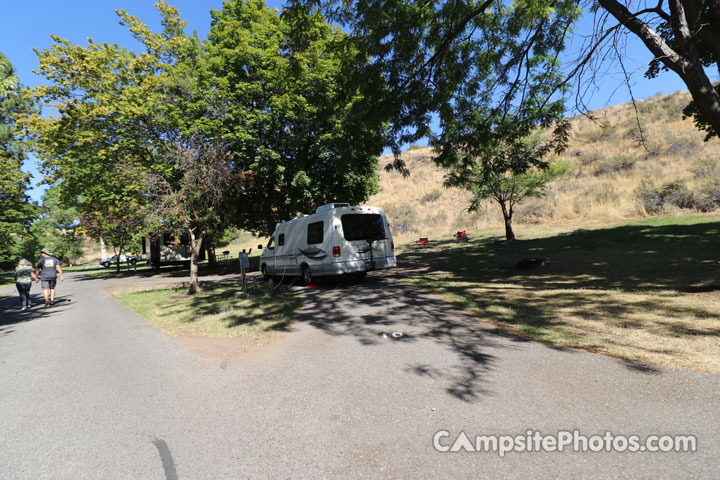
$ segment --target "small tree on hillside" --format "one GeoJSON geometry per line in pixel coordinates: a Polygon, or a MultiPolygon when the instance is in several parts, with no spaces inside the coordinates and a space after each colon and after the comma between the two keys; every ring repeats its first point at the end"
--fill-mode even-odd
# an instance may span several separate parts
{"type": "Polygon", "coordinates": [[[464,158],[462,162],[453,165],[446,177],[445,185],[467,188],[474,196],[468,211],[478,211],[482,200],[491,198],[500,204],[504,220],[506,237],[508,241],[515,239],[512,223],[514,207],[525,198],[542,196],[548,183],[567,171],[567,165],[555,159],[546,162],[542,159],[554,148],[552,142],[543,142],[541,135],[537,133],[510,143],[502,142],[489,147],[477,157],[464,158]]]}

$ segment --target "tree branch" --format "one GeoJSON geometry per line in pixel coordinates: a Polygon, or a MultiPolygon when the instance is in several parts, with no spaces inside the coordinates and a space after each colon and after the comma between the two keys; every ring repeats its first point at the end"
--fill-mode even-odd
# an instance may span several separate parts
{"type": "Polygon", "coordinates": [[[461,35],[468,23],[481,14],[495,1],[493,0],[486,0],[484,3],[467,15],[461,21],[455,28],[450,35],[445,36],[443,41],[432,56],[426,61],[408,77],[406,79],[401,86],[401,89],[406,88],[408,84],[428,66],[433,63],[442,56],[453,41],[460,35],[461,35]]]}

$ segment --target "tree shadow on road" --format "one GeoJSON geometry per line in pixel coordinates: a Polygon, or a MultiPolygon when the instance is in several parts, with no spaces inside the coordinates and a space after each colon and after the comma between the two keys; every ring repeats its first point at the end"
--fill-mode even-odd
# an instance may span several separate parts
{"type": "Polygon", "coordinates": [[[56,304],[44,309],[44,300],[41,292],[31,294],[32,307],[23,311],[21,309],[19,297],[15,295],[11,295],[0,297],[0,338],[14,333],[18,324],[34,321],[58,314],[63,310],[63,305],[71,301],[70,295],[66,295],[56,298],[56,304]]]}
{"type": "Polygon", "coordinates": [[[462,243],[451,240],[431,242],[430,247],[406,246],[398,257],[398,269],[372,274],[364,282],[335,284],[329,280],[316,290],[308,290],[303,294],[304,304],[297,319],[333,335],[352,336],[366,346],[378,345],[394,329],[406,334],[401,341],[413,343],[427,338],[453,352],[458,361],[451,371],[443,370],[432,362],[421,359],[406,366],[406,371],[422,377],[448,379],[447,392],[463,400],[476,399],[487,392],[485,379],[497,363],[498,349],[516,348],[529,337],[543,341],[548,347],[575,353],[575,348],[614,355],[622,366],[639,375],[663,373],[656,365],[671,365],[679,368],[720,370],[715,341],[720,335],[720,295],[708,302],[694,297],[689,292],[705,295],[718,289],[718,244],[720,221],[703,219],[669,219],[670,224],[655,224],[656,220],[597,230],[583,230],[509,243],[487,238],[462,243]],[[519,260],[532,257],[550,260],[546,268],[518,269],[519,260]],[[437,292],[457,306],[453,308],[444,299],[428,292],[437,292]],[[396,281],[400,280],[429,290],[423,290],[396,281]],[[493,328],[481,320],[500,326],[493,328]]]}
{"type": "Polygon", "coordinates": [[[448,382],[447,392],[464,401],[478,401],[480,397],[491,393],[484,382],[484,377],[493,367],[496,357],[493,352],[499,349],[512,349],[528,340],[487,325],[474,316],[453,307],[441,298],[416,288],[376,276],[370,275],[362,282],[334,284],[330,281],[322,283],[319,288],[306,290],[303,295],[303,306],[296,317],[296,322],[306,322],[330,335],[355,337],[362,345],[373,346],[389,341],[411,343],[429,340],[445,348],[454,360],[454,365],[448,369],[443,370],[423,360],[407,365],[405,371],[422,377],[441,378],[448,382]]]}

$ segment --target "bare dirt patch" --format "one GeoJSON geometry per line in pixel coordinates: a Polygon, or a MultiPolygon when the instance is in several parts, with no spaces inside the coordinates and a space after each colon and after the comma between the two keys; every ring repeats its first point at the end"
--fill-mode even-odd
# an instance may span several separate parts
{"type": "Polygon", "coordinates": [[[216,338],[193,335],[181,335],[171,336],[177,343],[186,348],[205,357],[232,360],[255,354],[266,353],[267,351],[276,347],[276,343],[283,340],[288,334],[288,332],[273,332],[256,336],[249,335],[238,337],[220,337],[216,338]]]}

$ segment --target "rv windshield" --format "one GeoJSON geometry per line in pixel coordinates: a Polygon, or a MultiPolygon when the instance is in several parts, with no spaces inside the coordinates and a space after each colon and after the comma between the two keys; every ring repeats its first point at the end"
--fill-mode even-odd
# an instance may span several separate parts
{"type": "Polygon", "coordinates": [[[379,214],[346,214],[341,217],[342,226],[345,239],[349,241],[362,240],[367,240],[371,241],[385,239],[386,236],[383,219],[379,214]]]}

